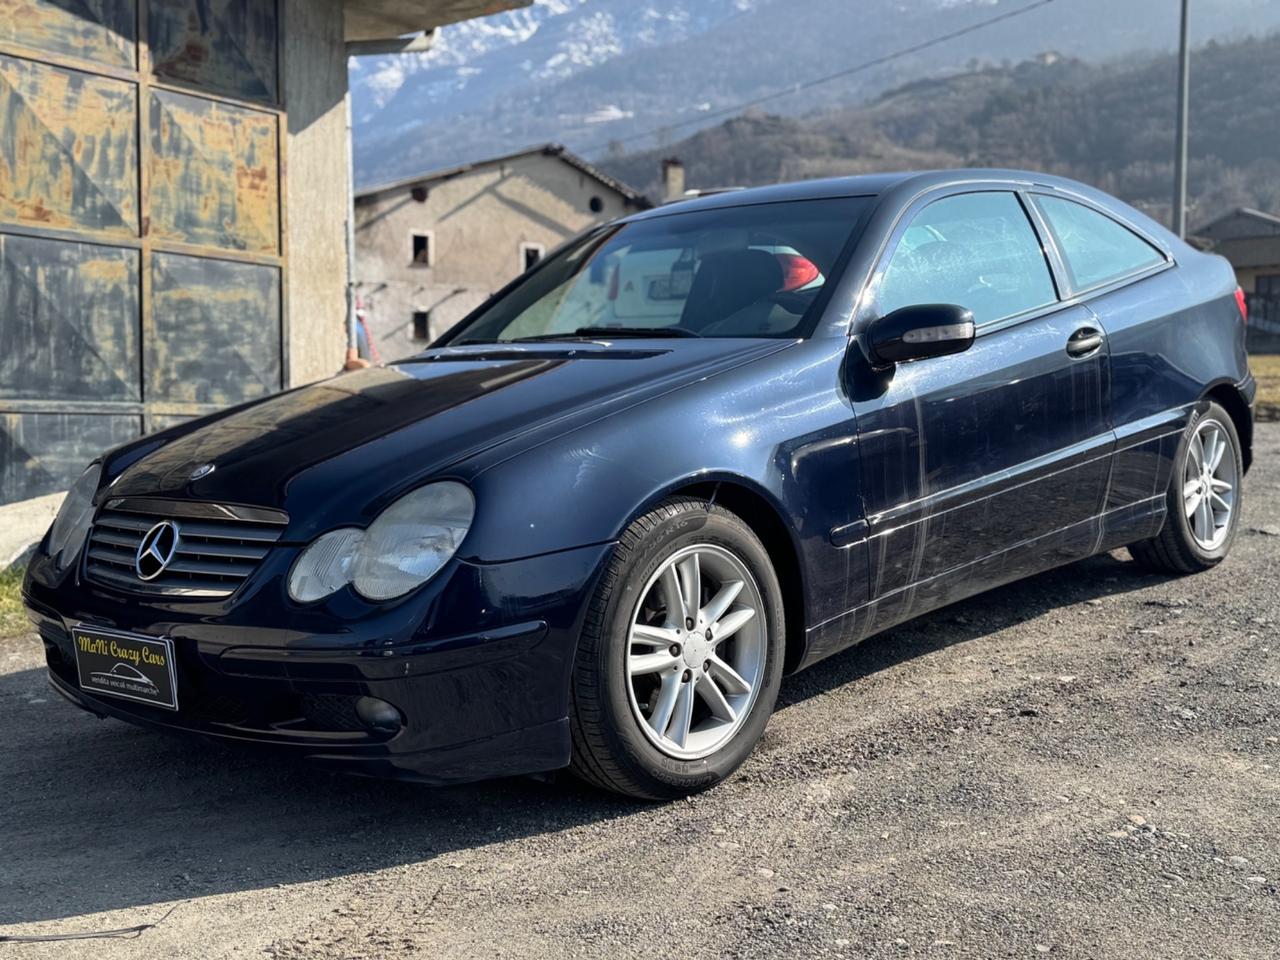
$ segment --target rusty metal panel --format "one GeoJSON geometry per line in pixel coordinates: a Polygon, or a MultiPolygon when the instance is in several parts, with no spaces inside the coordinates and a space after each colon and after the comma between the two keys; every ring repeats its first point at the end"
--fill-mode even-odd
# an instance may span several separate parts
{"type": "Polygon", "coordinates": [[[278,95],[277,12],[275,0],[150,0],[148,11],[148,35],[154,74],[197,86],[201,89],[240,98],[275,103],[278,95]]]}
{"type": "Polygon", "coordinates": [[[228,405],[273,393],[281,388],[281,298],[280,271],[274,267],[155,252],[152,263],[153,336],[145,345],[147,395],[149,401],[228,405]]]}
{"type": "Polygon", "coordinates": [[[137,17],[136,0],[4,0],[0,0],[0,42],[8,41],[36,49],[130,70],[136,66],[136,35],[137,17]]]}
{"type": "Polygon", "coordinates": [[[138,227],[137,89],[129,83],[0,55],[0,220],[49,228],[86,229],[110,235],[136,236],[138,227]]]}
{"type": "Polygon", "coordinates": [[[151,148],[148,153],[151,234],[154,238],[261,254],[277,255],[280,243],[278,144],[278,118],[274,115],[168,91],[150,91],[151,148]]]}
{"type": "Polygon", "coordinates": [[[141,398],[139,343],[141,333],[139,251],[106,246],[0,234],[0,399],[27,399],[113,401],[138,402],[141,398]]]}
{"type": "Polygon", "coordinates": [[[91,460],[106,450],[137,437],[141,431],[141,418],[135,415],[110,415],[53,412],[49,413],[0,413],[0,503],[8,503],[64,491],[71,486],[91,460]]]}

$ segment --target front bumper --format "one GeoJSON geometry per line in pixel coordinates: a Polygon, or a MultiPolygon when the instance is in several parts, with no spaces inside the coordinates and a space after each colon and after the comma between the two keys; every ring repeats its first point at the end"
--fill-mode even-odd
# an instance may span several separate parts
{"type": "Polygon", "coordinates": [[[583,614],[611,544],[601,544],[493,566],[452,561],[432,582],[399,603],[379,608],[340,594],[316,607],[300,608],[283,595],[288,556],[265,566],[250,591],[213,604],[128,596],[87,582],[73,571],[59,584],[46,557],[36,557],[22,591],[28,612],[44,643],[50,684],[63,697],[92,713],[158,729],[277,750],[356,774],[452,783],[560,769],[569,763],[568,684],[583,614]],[[71,630],[79,623],[174,640],[178,711],[88,692],[79,687],[71,630]],[[405,720],[394,735],[367,728],[356,716],[353,703],[362,696],[393,703],[405,720]]]}

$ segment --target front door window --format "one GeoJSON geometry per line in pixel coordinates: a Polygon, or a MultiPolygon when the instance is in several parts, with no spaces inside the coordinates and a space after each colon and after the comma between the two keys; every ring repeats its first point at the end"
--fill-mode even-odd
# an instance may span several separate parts
{"type": "Polygon", "coordinates": [[[982,192],[946,197],[927,206],[915,218],[902,237],[885,270],[877,296],[881,316],[905,306],[933,303],[957,304],[971,310],[978,325],[1036,310],[1058,300],[1051,274],[1038,239],[1017,196],[1008,192],[982,192]]]}

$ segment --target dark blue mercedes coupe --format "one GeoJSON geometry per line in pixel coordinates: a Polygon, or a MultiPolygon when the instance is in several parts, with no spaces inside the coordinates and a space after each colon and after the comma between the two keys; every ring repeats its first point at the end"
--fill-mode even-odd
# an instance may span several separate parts
{"type": "Polygon", "coordinates": [[[1194,249],[1136,210],[1078,183],[1030,172],[963,171],[857,177],[733,192],[669,205],[588,231],[500,292],[425,352],[391,365],[338,377],[161,432],[104,454],[76,483],[28,570],[23,596],[45,645],[51,686],[90,713],[224,741],[269,746],[352,772],[445,783],[569,768],[593,784],[640,798],[670,798],[710,787],[732,774],[760,740],[783,678],[897,623],[1000,584],[1123,546],[1140,563],[1177,575],[1210,569],[1232,548],[1251,454],[1254,383],[1246,363],[1244,302],[1227,262],[1194,249]]]}

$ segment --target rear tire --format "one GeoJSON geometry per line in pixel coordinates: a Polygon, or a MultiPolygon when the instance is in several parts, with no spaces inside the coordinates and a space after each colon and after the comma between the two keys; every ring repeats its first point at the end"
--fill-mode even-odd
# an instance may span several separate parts
{"type": "Polygon", "coordinates": [[[691,498],[675,497],[664,501],[627,527],[603,576],[587,613],[572,678],[570,718],[573,744],[571,771],[594,786],[636,798],[658,800],[674,799],[712,787],[731,775],[751,753],[763,733],[777,697],[783,667],[785,627],[781,589],[769,557],[758,537],[741,519],[724,508],[691,498]]]}
{"type": "Polygon", "coordinates": [[[1222,561],[1229,552],[1236,536],[1242,502],[1243,462],[1238,434],[1230,415],[1217,403],[1209,402],[1206,409],[1194,412],[1178,449],[1166,499],[1167,511],[1164,526],[1156,537],[1130,545],[1128,549],[1135,560],[1156,571],[1179,574],[1188,574],[1208,570],[1222,561]]]}

